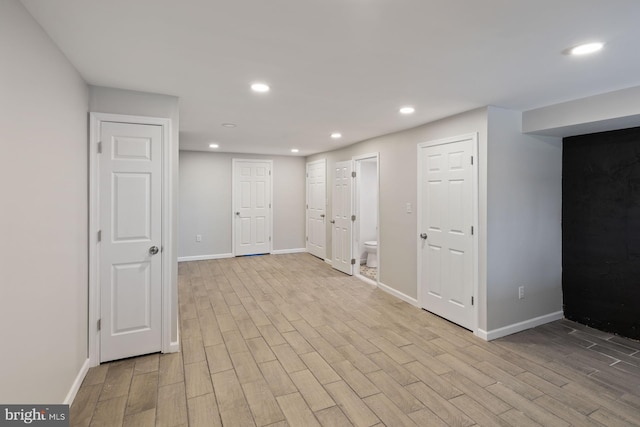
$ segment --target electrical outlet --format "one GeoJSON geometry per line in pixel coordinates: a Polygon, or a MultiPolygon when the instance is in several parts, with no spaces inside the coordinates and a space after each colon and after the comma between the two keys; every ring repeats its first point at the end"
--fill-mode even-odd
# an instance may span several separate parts
{"type": "Polygon", "coordinates": [[[201,242],[202,240],[202,236],[199,234],[197,234],[196,237],[196,242],[201,242]]]}
{"type": "Polygon", "coordinates": [[[523,299],[524,297],[524,286],[520,286],[518,289],[518,295],[519,299],[523,299]]]}

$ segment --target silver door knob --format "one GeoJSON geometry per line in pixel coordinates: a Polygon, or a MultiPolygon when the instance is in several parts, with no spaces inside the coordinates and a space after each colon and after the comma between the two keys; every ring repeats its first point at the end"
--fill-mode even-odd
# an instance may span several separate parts
{"type": "Polygon", "coordinates": [[[159,248],[157,246],[153,246],[149,248],[149,254],[154,255],[158,253],[159,252],[159,248]]]}
{"type": "Polygon", "coordinates": [[[428,236],[427,235],[426,233],[421,233],[420,236],[421,239],[426,240],[428,236]]]}
{"type": "Polygon", "coordinates": [[[335,220],[330,220],[330,223],[335,224],[335,220]]]}

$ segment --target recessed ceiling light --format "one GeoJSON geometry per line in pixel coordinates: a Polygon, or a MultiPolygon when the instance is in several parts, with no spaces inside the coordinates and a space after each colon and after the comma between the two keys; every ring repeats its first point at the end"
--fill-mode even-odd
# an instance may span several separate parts
{"type": "Polygon", "coordinates": [[[271,89],[270,88],[267,84],[261,83],[255,83],[251,85],[251,89],[256,92],[267,92],[271,89]]]}
{"type": "Polygon", "coordinates": [[[292,151],[290,152],[294,153],[298,153],[299,151],[300,150],[295,148],[290,150],[292,151]]]}
{"type": "Polygon", "coordinates": [[[222,123],[221,126],[229,128],[234,128],[238,125],[231,123],[222,123]]]}
{"type": "Polygon", "coordinates": [[[415,108],[413,107],[408,106],[400,108],[399,112],[402,114],[411,114],[415,112],[415,108]]]}
{"type": "Polygon", "coordinates": [[[342,137],[342,135],[343,134],[335,132],[337,133],[331,133],[331,138],[336,139],[338,139],[342,137]]]}
{"type": "Polygon", "coordinates": [[[210,146],[208,147],[213,148],[219,148],[219,144],[213,143],[208,145],[210,146]]]}
{"type": "Polygon", "coordinates": [[[604,43],[600,42],[594,42],[592,43],[588,43],[576,46],[567,50],[568,54],[573,55],[584,55],[597,52],[603,48],[604,43]]]}

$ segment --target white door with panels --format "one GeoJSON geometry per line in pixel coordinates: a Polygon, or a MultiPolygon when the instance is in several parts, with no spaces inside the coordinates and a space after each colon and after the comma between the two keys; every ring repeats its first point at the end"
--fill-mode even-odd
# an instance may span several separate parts
{"type": "Polygon", "coordinates": [[[333,256],[332,263],[333,268],[350,275],[353,275],[352,240],[353,219],[352,215],[353,209],[352,205],[353,197],[352,191],[353,187],[353,165],[352,161],[337,162],[334,166],[333,173],[332,218],[331,222],[333,230],[332,247],[333,256]]]}
{"type": "Polygon", "coordinates": [[[307,163],[306,183],[307,191],[307,229],[306,248],[309,253],[324,260],[326,256],[326,249],[325,245],[326,235],[325,221],[326,217],[326,162],[323,158],[323,160],[307,163]]]}
{"type": "Polygon", "coordinates": [[[233,191],[235,256],[271,253],[271,186],[272,160],[251,160],[233,159],[233,191]]]}
{"type": "Polygon", "coordinates": [[[473,154],[476,142],[476,135],[463,136],[419,145],[419,209],[418,228],[419,236],[418,263],[420,282],[420,301],[423,308],[473,331],[476,326],[476,312],[474,304],[475,273],[474,266],[474,220],[475,178],[473,154]]]}
{"type": "Polygon", "coordinates": [[[99,157],[99,228],[100,352],[101,362],[161,351],[162,347],[162,249],[162,126],[109,122],[102,122],[100,131],[101,137],[101,153],[99,157]]]}

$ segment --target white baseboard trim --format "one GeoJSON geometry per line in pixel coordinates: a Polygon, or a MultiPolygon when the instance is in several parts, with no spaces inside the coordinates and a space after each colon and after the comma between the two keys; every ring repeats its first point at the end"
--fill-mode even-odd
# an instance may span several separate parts
{"type": "Polygon", "coordinates": [[[330,259],[326,259],[324,260],[325,262],[326,263],[330,265],[332,265],[332,260],[330,259]]]}
{"type": "Polygon", "coordinates": [[[63,402],[65,404],[71,406],[84,379],[89,369],[90,365],[90,360],[88,357],[83,364],[63,402]]]}
{"type": "Polygon", "coordinates": [[[198,256],[190,256],[178,257],[178,262],[209,260],[218,259],[231,258],[235,256],[231,253],[225,253],[223,254],[200,255],[198,256]]]}
{"type": "Polygon", "coordinates": [[[563,311],[559,311],[547,314],[503,327],[489,331],[478,329],[477,336],[485,340],[489,341],[509,335],[529,329],[554,321],[559,320],[564,318],[563,311]]]}
{"type": "Polygon", "coordinates": [[[354,276],[360,280],[374,287],[377,287],[377,282],[367,277],[360,274],[355,274],[354,276]]]}
{"type": "Polygon", "coordinates": [[[378,288],[416,307],[420,306],[418,304],[418,303],[417,299],[413,298],[386,285],[381,282],[378,282],[378,288]]]}
{"type": "Polygon", "coordinates": [[[307,248],[296,248],[292,249],[274,250],[270,253],[275,255],[282,254],[302,253],[307,252],[307,248]]]}

